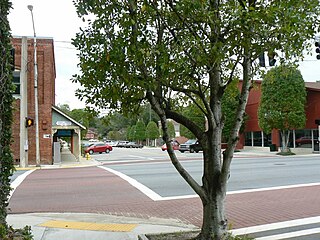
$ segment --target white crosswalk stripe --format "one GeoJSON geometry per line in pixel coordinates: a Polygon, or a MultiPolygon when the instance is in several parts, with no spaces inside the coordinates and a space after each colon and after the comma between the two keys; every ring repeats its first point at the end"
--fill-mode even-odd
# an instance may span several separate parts
{"type": "Polygon", "coordinates": [[[310,229],[308,225],[317,224],[320,226],[320,216],[316,217],[306,218],[294,220],[275,223],[256,226],[238,229],[231,231],[235,235],[247,235],[256,236],[255,240],[274,240],[289,239],[298,237],[311,235],[320,233],[320,227],[315,227],[311,226],[310,229]],[[305,229],[298,229],[294,230],[292,229],[301,227],[305,229]]]}

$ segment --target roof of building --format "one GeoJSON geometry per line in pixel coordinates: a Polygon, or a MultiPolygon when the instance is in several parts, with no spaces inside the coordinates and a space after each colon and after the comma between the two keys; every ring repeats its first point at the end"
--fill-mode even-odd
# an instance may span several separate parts
{"type": "Polygon", "coordinates": [[[320,82],[305,82],[306,89],[307,88],[311,90],[320,91],[320,82]]]}
{"type": "Polygon", "coordinates": [[[85,129],[87,128],[69,116],[56,106],[52,106],[52,110],[56,112],[66,119],[70,121],[74,125],[78,126],[83,129],[85,129]]]}
{"type": "MultiPolygon", "coordinates": [[[[305,82],[305,87],[310,90],[319,91],[320,91],[320,81],[315,81],[317,82],[305,82]]],[[[260,84],[264,81],[262,80],[254,80],[255,83],[260,84]]]]}

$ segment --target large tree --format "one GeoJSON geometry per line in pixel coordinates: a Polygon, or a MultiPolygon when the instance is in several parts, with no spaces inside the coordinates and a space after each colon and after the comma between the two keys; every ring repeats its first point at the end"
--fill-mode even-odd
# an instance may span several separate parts
{"type": "Polygon", "coordinates": [[[141,142],[142,141],[146,139],[146,127],[144,122],[140,120],[138,120],[135,126],[135,139],[141,142]]]}
{"type": "Polygon", "coordinates": [[[88,26],[79,32],[73,42],[79,51],[81,73],[73,78],[83,86],[77,93],[80,98],[86,98],[87,102],[99,107],[120,108],[124,111],[131,111],[144,101],[148,101],[160,119],[170,159],[179,173],[199,196],[203,205],[203,224],[198,239],[222,239],[227,233],[228,222],[225,213],[225,201],[227,185],[233,153],[238,140],[238,134],[242,121],[252,79],[258,69],[255,61],[262,52],[277,49],[287,58],[292,54],[296,56],[301,55],[306,40],[313,37],[318,25],[316,21],[319,13],[319,4],[317,0],[298,1],[294,0],[260,0],[186,0],[182,1],[166,0],[130,0],[126,1],[74,0],[79,17],[88,22],[88,26]],[[181,165],[171,146],[168,131],[167,119],[172,119],[188,128],[203,146],[203,171],[202,182],[197,182],[181,165]],[[237,108],[229,136],[227,149],[221,155],[221,141],[225,118],[222,113],[221,103],[226,89],[240,72],[242,75],[241,93],[237,97],[237,108]],[[207,127],[200,126],[187,116],[181,114],[181,107],[191,103],[197,106],[207,121],[207,127]]]}
{"type": "MultiPolygon", "coordinates": [[[[154,121],[150,121],[147,126],[146,129],[146,138],[150,141],[154,140],[154,144],[153,144],[155,147],[156,143],[155,145],[155,140],[159,138],[160,134],[159,129],[157,125],[154,121]]],[[[149,143],[150,145],[150,142],[149,143]]]]}
{"type": "Polygon", "coordinates": [[[282,145],[281,152],[289,152],[288,144],[291,130],[305,127],[306,117],[305,113],[306,93],[305,84],[302,75],[295,65],[287,65],[283,64],[268,71],[263,78],[261,89],[262,92],[260,104],[258,112],[259,124],[265,133],[270,133],[272,129],[278,129],[281,134],[282,145]]]}

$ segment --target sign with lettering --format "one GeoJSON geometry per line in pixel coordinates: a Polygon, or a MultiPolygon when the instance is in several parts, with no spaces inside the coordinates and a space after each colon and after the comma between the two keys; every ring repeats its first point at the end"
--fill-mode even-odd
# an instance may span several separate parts
{"type": "Polygon", "coordinates": [[[43,134],[43,138],[51,138],[51,135],[49,134],[43,134]]]}
{"type": "Polygon", "coordinates": [[[57,120],[56,125],[61,126],[68,126],[72,125],[71,121],[58,121],[57,120]]]}

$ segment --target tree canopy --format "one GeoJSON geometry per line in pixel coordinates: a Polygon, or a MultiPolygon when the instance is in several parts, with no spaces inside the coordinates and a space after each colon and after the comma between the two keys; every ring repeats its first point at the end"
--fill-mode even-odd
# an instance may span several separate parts
{"type": "Polygon", "coordinates": [[[150,121],[147,126],[146,129],[146,138],[153,140],[154,140],[160,137],[159,129],[156,123],[152,121],[150,121]]]}
{"type": "Polygon", "coordinates": [[[163,132],[163,137],[168,147],[168,154],[176,169],[199,196],[203,205],[203,224],[198,239],[222,239],[226,234],[228,222],[225,214],[224,205],[230,166],[242,121],[252,79],[259,69],[256,59],[262,52],[277,50],[288,60],[293,56],[300,57],[306,44],[305,40],[313,37],[318,28],[319,4],[317,0],[298,1],[294,0],[283,1],[229,0],[198,1],[190,0],[181,1],[163,0],[138,1],[134,0],[124,1],[74,0],[79,17],[88,22],[88,26],[79,32],[73,42],[76,48],[80,50],[79,54],[81,73],[74,76],[74,81],[79,82],[83,87],[77,91],[77,96],[98,107],[107,107],[127,112],[134,112],[140,104],[148,101],[154,111],[159,116],[163,132]],[[188,128],[202,145],[204,162],[202,182],[198,183],[181,165],[170,144],[167,119],[172,119],[188,128]],[[222,111],[222,100],[226,89],[234,80],[242,78],[242,87],[237,99],[236,111],[229,133],[227,149],[221,154],[222,132],[225,122],[222,111]],[[203,130],[196,122],[181,111],[183,107],[194,103],[207,121],[207,129],[203,130]]]}
{"type": "Polygon", "coordinates": [[[259,125],[265,133],[270,133],[272,129],[279,129],[281,132],[283,149],[287,149],[290,130],[295,129],[304,128],[306,120],[305,110],[306,96],[306,90],[304,81],[302,75],[295,65],[287,65],[283,64],[279,66],[271,69],[264,75],[261,87],[262,92],[260,105],[258,111],[259,125]]]}

